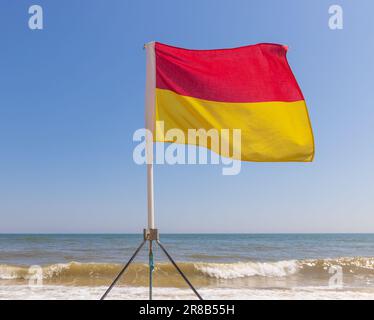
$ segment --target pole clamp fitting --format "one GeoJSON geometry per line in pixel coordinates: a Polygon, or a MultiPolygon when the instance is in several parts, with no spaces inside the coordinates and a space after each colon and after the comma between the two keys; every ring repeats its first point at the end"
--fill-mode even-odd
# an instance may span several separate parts
{"type": "Polygon", "coordinates": [[[159,236],[158,229],[144,229],[143,232],[144,240],[148,240],[151,241],[155,240],[155,241],[159,240],[159,236]]]}

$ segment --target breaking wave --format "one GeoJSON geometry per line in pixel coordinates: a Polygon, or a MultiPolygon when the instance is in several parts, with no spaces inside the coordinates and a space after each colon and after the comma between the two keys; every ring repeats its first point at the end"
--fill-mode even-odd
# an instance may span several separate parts
{"type": "MultiPolygon", "coordinates": [[[[235,283],[252,279],[286,279],[294,277],[311,278],[326,275],[329,268],[339,266],[346,274],[361,276],[374,276],[374,258],[356,257],[350,258],[303,260],[295,260],[271,262],[245,262],[227,263],[183,262],[178,264],[192,282],[199,286],[235,283]]],[[[72,285],[87,285],[92,286],[107,285],[121,269],[122,265],[109,263],[89,263],[72,262],[48,265],[40,267],[31,266],[0,265],[0,283],[24,283],[40,276],[45,284],[72,285]]],[[[166,287],[183,287],[184,283],[170,263],[156,263],[154,277],[155,285],[166,287]]],[[[144,286],[148,285],[148,268],[146,264],[137,263],[130,266],[120,283],[121,285],[144,286]]]]}

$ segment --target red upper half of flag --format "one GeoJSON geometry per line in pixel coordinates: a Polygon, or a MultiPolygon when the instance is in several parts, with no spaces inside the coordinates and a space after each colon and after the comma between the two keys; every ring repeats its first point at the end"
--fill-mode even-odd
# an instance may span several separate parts
{"type": "Polygon", "coordinates": [[[156,64],[156,88],[170,90],[178,94],[207,100],[223,102],[261,102],[282,101],[289,102],[305,100],[286,59],[287,47],[279,44],[260,44],[230,49],[208,50],[192,50],[174,47],[156,42],[155,46],[156,64]]]}

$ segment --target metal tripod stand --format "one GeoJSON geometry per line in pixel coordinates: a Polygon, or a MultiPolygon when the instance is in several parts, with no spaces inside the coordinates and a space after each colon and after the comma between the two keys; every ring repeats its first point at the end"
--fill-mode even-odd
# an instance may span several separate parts
{"type": "Polygon", "coordinates": [[[152,300],[153,278],[153,274],[152,276],[154,266],[153,265],[153,253],[152,249],[153,241],[158,244],[161,249],[176,269],[178,272],[198,298],[199,300],[203,300],[199,293],[197,291],[185,275],[181,270],[173,259],[159,240],[158,229],[144,229],[143,233],[144,237],[142,242],[139,246],[126,264],[116,277],[103,295],[100,300],[104,300],[109,293],[116,284],[121,277],[137,255],[147,241],[149,241],[149,300],[152,300]]]}

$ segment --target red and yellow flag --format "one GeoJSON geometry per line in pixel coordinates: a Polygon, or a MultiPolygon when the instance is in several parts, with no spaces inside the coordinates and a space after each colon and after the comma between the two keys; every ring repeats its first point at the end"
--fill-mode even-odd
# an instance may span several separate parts
{"type": "MultiPolygon", "coordinates": [[[[154,134],[154,140],[161,142],[172,142],[165,138],[163,132],[172,129],[180,129],[187,135],[188,129],[219,129],[241,129],[241,141],[240,160],[268,162],[293,161],[312,161],[314,154],[313,136],[305,100],[286,58],[287,46],[275,44],[260,44],[231,49],[209,50],[191,50],[174,47],[156,42],[147,44],[147,126],[154,134]],[[163,130],[157,126],[159,121],[163,121],[163,130]]],[[[224,154],[220,148],[213,148],[206,140],[203,145],[224,156],[235,157],[231,145],[231,154],[224,154]]]]}

